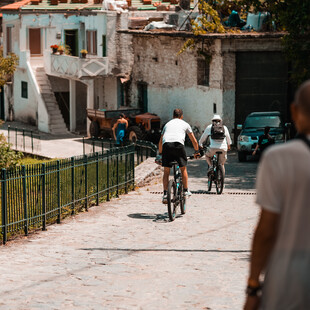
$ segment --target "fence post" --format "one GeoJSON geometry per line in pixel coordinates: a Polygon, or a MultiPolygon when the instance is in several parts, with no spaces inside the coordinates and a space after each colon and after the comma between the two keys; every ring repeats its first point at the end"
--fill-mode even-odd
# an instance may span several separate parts
{"type": "Polygon", "coordinates": [[[133,190],[135,190],[135,151],[134,148],[131,154],[131,164],[132,180],[133,190]]]}
{"type": "Polygon", "coordinates": [[[42,163],[42,230],[45,231],[46,229],[46,205],[45,188],[46,177],[45,172],[45,163],[42,163]]]}
{"type": "Polygon", "coordinates": [[[10,144],[10,128],[11,128],[9,124],[8,126],[8,144],[10,144]]]}
{"type": "Polygon", "coordinates": [[[92,142],[92,146],[93,150],[92,153],[96,152],[95,151],[95,141],[93,138],[92,142]]]}
{"type": "Polygon", "coordinates": [[[85,210],[88,211],[88,175],[87,171],[89,170],[87,168],[88,164],[88,160],[87,155],[84,155],[84,163],[85,179],[85,210]]]}
{"type": "Polygon", "coordinates": [[[129,148],[125,147],[125,151],[126,149],[125,154],[125,192],[127,195],[128,191],[127,176],[128,171],[127,173],[128,169],[127,170],[128,161],[128,149],[129,148]]]}
{"type": "Polygon", "coordinates": [[[62,212],[61,208],[60,191],[60,160],[57,160],[57,198],[58,212],[57,223],[60,224],[61,220],[61,212],[62,212]]]}
{"type": "Polygon", "coordinates": [[[24,230],[26,237],[28,234],[28,214],[27,203],[27,199],[26,174],[26,169],[24,165],[22,167],[22,179],[23,193],[23,197],[24,215],[24,230]]]}
{"type": "Polygon", "coordinates": [[[3,240],[3,244],[6,244],[7,238],[7,188],[6,169],[4,168],[2,168],[2,184],[1,188],[2,194],[1,192],[2,202],[2,230],[3,240]]]}
{"type": "Polygon", "coordinates": [[[75,161],[74,157],[71,157],[71,182],[72,198],[72,210],[71,214],[73,215],[74,214],[75,206],[75,170],[74,172],[75,168],[75,161]]]}
{"type": "Polygon", "coordinates": [[[119,197],[119,150],[117,147],[116,152],[116,196],[119,197]]]}
{"type": "Polygon", "coordinates": [[[107,155],[107,201],[110,201],[110,190],[109,186],[110,188],[109,175],[109,162],[110,150],[107,155]]]}
{"type": "Polygon", "coordinates": [[[31,130],[31,144],[32,154],[33,152],[33,133],[31,130]]]}
{"type": "Polygon", "coordinates": [[[96,156],[96,187],[97,191],[96,200],[96,204],[98,207],[99,203],[99,154],[97,151],[96,156]]]}
{"type": "Polygon", "coordinates": [[[26,130],[22,129],[23,139],[23,149],[25,152],[25,131],[26,130]]]}
{"type": "Polygon", "coordinates": [[[15,140],[16,151],[17,149],[17,139],[18,133],[17,132],[17,128],[15,128],[15,136],[16,142],[15,140]]]}
{"type": "Polygon", "coordinates": [[[85,138],[84,135],[82,140],[83,142],[83,155],[85,155],[85,138]]]}

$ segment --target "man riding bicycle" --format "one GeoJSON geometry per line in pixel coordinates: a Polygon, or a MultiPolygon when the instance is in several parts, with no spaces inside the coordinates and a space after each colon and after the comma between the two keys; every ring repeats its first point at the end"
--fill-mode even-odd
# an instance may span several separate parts
{"type": "Polygon", "coordinates": [[[167,193],[170,170],[173,161],[177,161],[179,165],[182,175],[182,179],[184,190],[186,196],[191,196],[191,193],[188,189],[188,176],[186,166],[187,162],[187,158],[185,149],[184,145],[185,139],[187,133],[192,143],[195,150],[194,156],[197,157],[199,156],[199,147],[196,139],[189,124],[183,120],[183,111],[180,109],[175,109],[173,113],[173,119],[168,122],[164,127],[159,143],[158,150],[159,148],[159,154],[162,155],[162,166],[164,167],[163,184],[163,203],[167,203],[167,193]]]}
{"type": "Polygon", "coordinates": [[[208,166],[209,167],[208,174],[212,171],[211,158],[219,151],[223,152],[219,156],[219,163],[223,168],[223,172],[225,172],[224,164],[225,164],[227,157],[227,151],[231,149],[231,140],[229,132],[226,126],[223,125],[221,115],[214,115],[212,119],[212,124],[208,125],[206,128],[199,141],[199,147],[203,149],[203,145],[209,137],[209,144],[205,153],[208,166]]]}

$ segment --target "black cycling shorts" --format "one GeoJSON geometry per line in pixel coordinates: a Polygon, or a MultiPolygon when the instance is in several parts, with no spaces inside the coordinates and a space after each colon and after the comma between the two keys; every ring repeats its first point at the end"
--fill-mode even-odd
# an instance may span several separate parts
{"type": "Polygon", "coordinates": [[[183,167],[187,165],[187,157],[184,145],[178,142],[167,142],[163,144],[162,159],[162,166],[171,168],[172,166],[171,162],[172,163],[173,161],[177,161],[180,167],[183,167]]]}

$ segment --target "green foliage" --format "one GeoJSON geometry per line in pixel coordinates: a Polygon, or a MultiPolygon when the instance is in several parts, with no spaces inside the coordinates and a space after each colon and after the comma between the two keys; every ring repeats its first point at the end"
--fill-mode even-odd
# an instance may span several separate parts
{"type": "Polygon", "coordinates": [[[10,53],[7,57],[3,57],[3,49],[1,46],[0,51],[0,86],[6,85],[7,80],[8,82],[16,69],[16,67],[18,64],[18,58],[14,53],[10,53]]]}
{"type": "Polygon", "coordinates": [[[22,158],[23,154],[20,152],[15,152],[15,151],[11,149],[10,145],[8,144],[4,135],[2,134],[0,134],[0,168],[8,168],[15,167],[18,163],[21,158],[22,158]]]}
{"type": "MultiPolygon", "coordinates": [[[[297,85],[310,78],[310,20],[309,16],[310,8],[310,1],[300,0],[238,0],[234,1],[228,0],[219,1],[209,0],[200,0],[199,7],[202,16],[198,18],[199,22],[192,22],[192,31],[195,36],[195,39],[189,39],[183,46],[179,54],[188,49],[194,49],[203,40],[198,36],[209,33],[237,32],[236,30],[228,29],[222,26],[221,21],[230,14],[232,10],[236,10],[243,19],[244,12],[270,12],[270,17],[267,22],[266,29],[271,31],[275,25],[277,30],[286,32],[283,39],[283,45],[285,54],[290,65],[290,75],[292,83],[297,85]]],[[[198,49],[198,53],[203,52],[207,52],[209,60],[212,55],[211,49],[203,51],[198,49]]]]}

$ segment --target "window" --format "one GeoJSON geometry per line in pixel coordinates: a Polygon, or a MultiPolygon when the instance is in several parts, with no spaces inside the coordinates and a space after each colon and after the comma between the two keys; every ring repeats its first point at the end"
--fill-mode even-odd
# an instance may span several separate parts
{"type": "Polygon", "coordinates": [[[21,96],[22,98],[26,98],[27,100],[28,96],[28,83],[24,81],[22,81],[21,84],[21,96]]]}
{"type": "Polygon", "coordinates": [[[97,32],[95,31],[89,30],[86,32],[87,36],[87,48],[88,54],[93,55],[97,55],[97,32]]]}
{"type": "Polygon", "coordinates": [[[209,62],[202,58],[198,58],[200,59],[197,59],[197,83],[198,85],[209,86],[209,62]]]}
{"type": "Polygon", "coordinates": [[[106,37],[104,34],[102,37],[102,57],[106,57],[107,55],[106,39],[106,37]]]}
{"type": "Polygon", "coordinates": [[[9,25],[6,29],[6,40],[7,38],[6,43],[7,41],[6,49],[6,53],[8,54],[12,52],[12,27],[10,26],[9,25]]]}

